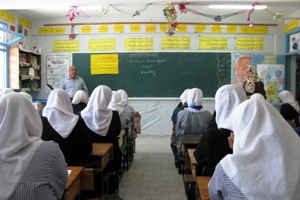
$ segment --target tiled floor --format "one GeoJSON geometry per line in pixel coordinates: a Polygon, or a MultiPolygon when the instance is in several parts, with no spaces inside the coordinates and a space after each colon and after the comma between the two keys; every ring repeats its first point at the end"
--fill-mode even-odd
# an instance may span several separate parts
{"type": "Polygon", "coordinates": [[[134,155],[134,160],[129,170],[125,172],[124,176],[121,181],[119,191],[119,196],[126,200],[187,200],[184,190],[182,175],[179,175],[177,169],[175,168],[173,155],[170,148],[170,136],[163,136],[151,135],[147,136],[139,135],[136,141],[136,152],[134,155]]]}

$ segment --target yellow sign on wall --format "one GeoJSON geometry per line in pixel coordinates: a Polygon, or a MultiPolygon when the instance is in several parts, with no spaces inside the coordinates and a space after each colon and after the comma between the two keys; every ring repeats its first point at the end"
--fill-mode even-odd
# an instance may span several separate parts
{"type": "Polygon", "coordinates": [[[27,20],[22,18],[18,18],[18,23],[26,27],[31,28],[32,26],[31,22],[27,20]]]}
{"type": "Polygon", "coordinates": [[[108,25],[102,25],[98,27],[98,32],[103,33],[108,33],[109,32],[109,28],[108,25]]]}
{"type": "Polygon", "coordinates": [[[0,10],[0,19],[2,19],[9,22],[14,23],[15,21],[15,16],[12,14],[3,10],[0,10]]]}
{"type": "Polygon", "coordinates": [[[114,32],[124,32],[124,25],[114,25],[114,32]]]}
{"type": "Polygon", "coordinates": [[[116,38],[111,38],[109,39],[90,39],[89,42],[89,51],[103,51],[116,50],[116,38]]]}
{"type": "Polygon", "coordinates": [[[156,32],[156,25],[146,25],[146,33],[152,33],[156,32]]]}
{"type": "Polygon", "coordinates": [[[185,32],[183,33],[187,32],[187,25],[183,24],[179,24],[177,27],[178,31],[177,29],[177,32],[185,32]]]}
{"type": "Polygon", "coordinates": [[[166,32],[167,26],[169,25],[165,24],[160,24],[160,32],[166,32]]]}
{"type": "Polygon", "coordinates": [[[229,33],[237,33],[237,26],[227,26],[226,28],[226,32],[229,33]]]}
{"type": "Polygon", "coordinates": [[[39,34],[64,34],[65,32],[65,28],[39,28],[38,31],[39,34]]]}
{"type": "Polygon", "coordinates": [[[241,26],[240,29],[240,33],[247,34],[268,34],[268,27],[263,27],[247,26],[241,26]]]}
{"type": "Polygon", "coordinates": [[[222,33],[222,26],[218,25],[212,25],[211,28],[211,32],[214,33],[222,33]]]}
{"type": "Polygon", "coordinates": [[[138,24],[133,24],[135,25],[130,25],[130,32],[135,32],[133,33],[140,32],[141,32],[141,26],[138,24]]]}
{"type": "Polygon", "coordinates": [[[129,51],[138,50],[153,50],[153,39],[151,38],[125,38],[125,50],[129,51]]]}
{"type": "Polygon", "coordinates": [[[81,28],[81,32],[84,33],[91,33],[92,31],[92,26],[82,26],[81,28]]]}
{"type": "Polygon", "coordinates": [[[90,67],[91,75],[102,74],[119,74],[119,73],[118,54],[92,54],[90,58],[91,60],[91,65],[90,67]]]}
{"type": "Polygon", "coordinates": [[[184,37],[168,36],[163,36],[162,39],[162,49],[190,49],[190,37],[184,37]]]}
{"type": "Polygon", "coordinates": [[[227,49],[227,38],[223,37],[200,37],[199,40],[199,49],[210,49],[208,50],[219,49],[223,50],[227,49]]]}
{"type": "Polygon", "coordinates": [[[296,19],[286,24],[285,25],[285,32],[287,32],[293,29],[298,27],[299,25],[298,19],[296,19]]]}
{"type": "Polygon", "coordinates": [[[249,37],[237,37],[236,40],[236,49],[245,50],[264,50],[264,38],[262,37],[257,38],[249,37]]]}
{"type": "Polygon", "coordinates": [[[53,43],[53,52],[75,52],[79,51],[79,40],[54,40],[53,43]]]}
{"type": "Polygon", "coordinates": [[[206,25],[195,25],[195,32],[197,33],[206,32],[206,25]]]}

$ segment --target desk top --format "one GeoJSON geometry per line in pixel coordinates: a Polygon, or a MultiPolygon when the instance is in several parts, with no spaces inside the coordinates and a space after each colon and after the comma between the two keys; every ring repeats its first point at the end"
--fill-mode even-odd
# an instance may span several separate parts
{"type": "Polygon", "coordinates": [[[201,198],[201,200],[211,200],[210,195],[209,197],[208,184],[211,178],[211,176],[197,176],[197,186],[199,190],[201,198]]]}
{"type": "Polygon", "coordinates": [[[83,171],[84,167],[80,166],[67,166],[67,170],[71,170],[71,174],[68,177],[67,186],[66,184],[66,189],[70,188],[69,187],[75,179],[79,176],[82,171],[83,171]]]}
{"type": "Polygon", "coordinates": [[[180,140],[181,144],[198,144],[199,141],[202,136],[203,135],[180,135],[180,140]]]}
{"type": "Polygon", "coordinates": [[[112,143],[93,143],[92,146],[93,144],[93,149],[91,155],[96,156],[103,156],[108,153],[110,152],[108,151],[112,151],[113,145],[112,143]]]}
{"type": "Polygon", "coordinates": [[[192,165],[197,165],[197,162],[194,156],[194,153],[195,149],[187,149],[189,158],[192,165]]]}

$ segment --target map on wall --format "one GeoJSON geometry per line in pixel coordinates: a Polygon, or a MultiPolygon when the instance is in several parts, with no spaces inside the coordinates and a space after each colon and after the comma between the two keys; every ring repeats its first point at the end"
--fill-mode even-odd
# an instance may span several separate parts
{"type": "Polygon", "coordinates": [[[64,78],[68,76],[68,68],[70,67],[71,63],[71,55],[46,55],[46,64],[47,68],[46,73],[46,88],[48,88],[52,90],[60,87],[60,83],[64,78]]]}

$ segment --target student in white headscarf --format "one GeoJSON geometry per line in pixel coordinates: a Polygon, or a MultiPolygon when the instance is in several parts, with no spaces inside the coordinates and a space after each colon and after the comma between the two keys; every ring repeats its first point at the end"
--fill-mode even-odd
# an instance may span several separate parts
{"type": "Polygon", "coordinates": [[[3,88],[2,91],[2,95],[0,96],[2,96],[9,93],[14,92],[14,90],[10,88],[3,88]]]}
{"type": "MultiPolygon", "coordinates": [[[[178,112],[188,107],[187,102],[187,95],[190,89],[185,89],[181,95],[180,96],[180,102],[174,110],[171,118],[173,127],[172,126],[172,131],[170,143],[170,146],[174,156],[174,163],[176,168],[180,168],[181,163],[179,158],[178,156],[178,152],[177,147],[179,143],[180,139],[180,138],[176,136],[176,128],[177,118],[178,112]]],[[[181,171],[178,172],[181,173],[181,171]]]]}
{"type": "Polygon", "coordinates": [[[73,96],[72,102],[73,112],[76,114],[81,111],[86,107],[88,100],[87,96],[85,91],[81,90],[77,90],[75,93],[74,98],[73,96]]]}
{"type": "Polygon", "coordinates": [[[44,141],[41,139],[42,129],[42,123],[38,113],[30,101],[24,95],[17,93],[10,93],[1,97],[0,102],[0,186],[0,199],[8,199],[12,200],[27,199],[47,199],[52,200],[61,199],[64,192],[68,177],[64,156],[56,143],[51,141],[44,141]]]}
{"type": "Polygon", "coordinates": [[[280,108],[280,113],[283,117],[285,119],[288,121],[289,121],[290,125],[294,128],[299,126],[299,107],[298,103],[291,92],[287,90],[282,90],[278,95],[280,102],[282,102],[282,104],[280,108]]]}
{"type": "MultiPolygon", "coordinates": [[[[188,108],[186,108],[178,113],[177,117],[176,130],[176,136],[179,137],[184,134],[195,135],[200,135],[206,132],[210,124],[210,122],[212,118],[212,114],[208,111],[204,109],[202,105],[203,101],[203,95],[202,91],[198,88],[194,88],[190,90],[189,91],[187,95],[187,100],[188,108]]],[[[179,143],[177,147],[178,149],[178,155],[181,155],[182,151],[181,150],[180,144],[179,143]]]]}
{"type": "MultiPolygon", "coordinates": [[[[87,127],[88,127],[90,136],[93,143],[113,143],[113,160],[111,160],[105,168],[105,172],[112,172],[120,169],[122,161],[122,154],[119,145],[118,140],[119,140],[118,136],[121,130],[121,123],[118,111],[114,111],[108,108],[109,103],[111,102],[112,95],[112,91],[107,85],[101,85],[96,87],[93,91],[89,100],[86,108],[80,112],[81,115],[87,127]]],[[[111,190],[115,188],[110,187],[111,190]]],[[[115,193],[112,190],[111,193],[115,193]]]]}
{"type": "Polygon", "coordinates": [[[210,176],[214,173],[215,167],[222,158],[228,154],[232,153],[232,149],[230,147],[228,143],[228,138],[232,131],[232,115],[234,108],[247,99],[245,90],[242,87],[233,84],[225,85],[219,88],[216,93],[215,98],[215,105],[217,129],[210,128],[201,138],[198,144],[194,153],[195,158],[198,164],[199,175],[210,176]]]}
{"type": "Polygon", "coordinates": [[[47,103],[43,110],[41,119],[43,123],[43,128],[42,139],[48,141],[52,140],[59,144],[59,146],[63,153],[67,164],[71,166],[84,165],[89,158],[92,151],[92,143],[90,139],[88,131],[82,118],[74,114],[68,94],[65,90],[61,89],[55,89],[50,92],[47,101],[47,103]]]}
{"type": "Polygon", "coordinates": [[[253,93],[255,94],[251,95],[250,99],[257,99],[266,100],[264,96],[262,94],[258,93],[253,93]]]}
{"type": "Polygon", "coordinates": [[[249,99],[240,104],[233,112],[232,121],[232,126],[234,134],[233,153],[224,157],[217,166],[211,180],[208,185],[210,197],[215,200],[224,199],[247,199],[251,200],[262,199],[266,200],[281,199],[293,200],[300,199],[300,195],[299,191],[300,185],[300,138],[275,108],[271,104],[264,100],[254,99],[249,99]]]}
{"type": "MultiPolygon", "coordinates": [[[[120,94],[122,103],[124,107],[124,111],[122,112],[125,112],[127,117],[126,117],[128,124],[131,124],[131,132],[129,138],[128,136],[128,140],[133,141],[137,136],[135,129],[135,111],[133,107],[129,105],[128,95],[127,94],[125,90],[121,89],[120,89],[116,92],[120,94]]],[[[122,122],[122,118],[120,115],[121,119],[121,123],[122,122]]],[[[123,128],[123,125],[122,126],[123,128]]]]}
{"type": "Polygon", "coordinates": [[[31,102],[33,101],[31,100],[33,100],[31,95],[26,92],[18,92],[23,95],[31,102]]]}

